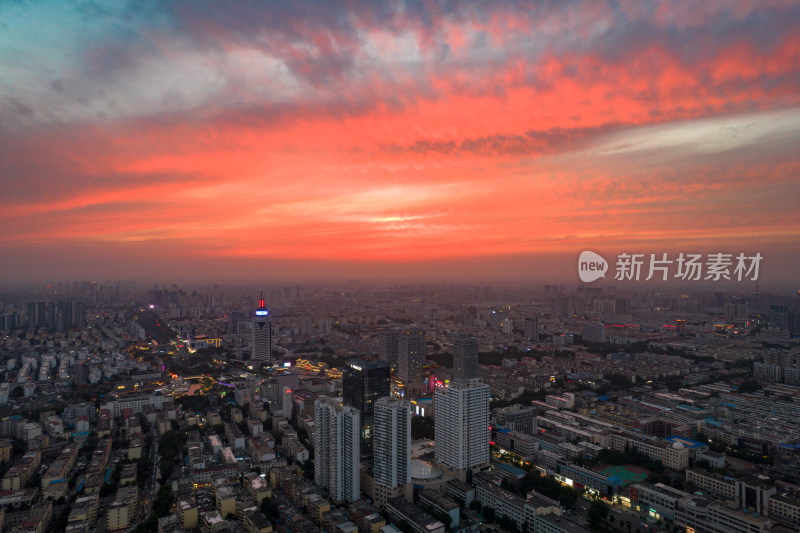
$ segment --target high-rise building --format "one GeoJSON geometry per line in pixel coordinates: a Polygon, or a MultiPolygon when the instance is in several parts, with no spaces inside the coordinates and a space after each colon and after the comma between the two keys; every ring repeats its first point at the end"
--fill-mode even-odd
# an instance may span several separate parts
{"type": "Polygon", "coordinates": [[[323,318],[318,321],[318,331],[322,334],[330,334],[332,326],[332,320],[329,318],[323,318]]]}
{"type": "Polygon", "coordinates": [[[69,301],[58,301],[56,304],[55,329],[56,331],[63,332],[69,329],[73,324],[73,302],[69,301]]]}
{"type": "Polygon", "coordinates": [[[85,301],[73,301],[73,325],[78,328],[83,328],[86,326],[86,322],[85,301]]]}
{"type": "Polygon", "coordinates": [[[526,317],[524,325],[525,330],[524,335],[531,340],[538,343],[539,328],[538,317],[526,317]]]}
{"type": "Polygon", "coordinates": [[[784,305],[772,305],[769,309],[768,317],[771,328],[787,329],[788,307],[784,305]]]}
{"type": "Polygon", "coordinates": [[[344,405],[358,409],[361,415],[361,450],[362,456],[369,456],[372,452],[372,443],[375,402],[380,398],[390,396],[390,372],[389,365],[383,361],[374,361],[363,359],[355,359],[349,361],[344,369],[342,378],[343,398],[344,405]]]}
{"type": "Polygon", "coordinates": [[[435,455],[436,461],[446,467],[454,469],[462,481],[471,482],[473,472],[487,466],[490,460],[489,437],[489,386],[478,379],[458,380],[451,383],[449,387],[437,389],[434,400],[435,412],[435,455]]]}
{"type": "Polygon", "coordinates": [[[426,361],[426,341],[425,337],[426,333],[424,329],[416,328],[409,328],[404,330],[400,333],[398,353],[398,375],[400,379],[405,382],[419,378],[422,372],[422,368],[426,361]]]}
{"type": "Polygon", "coordinates": [[[299,379],[299,373],[284,370],[275,374],[261,384],[259,394],[262,400],[270,402],[272,404],[279,404],[282,406],[285,390],[295,390],[300,388],[299,379]]]}
{"type": "Polygon", "coordinates": [[[259,304],[253,319],[252,330],[252,355],[251,359],[264,363],[272,363],[272,358],[271,347],[272,343],[271,320],[268,311],[265,306],[264,298],[262,293],[259,299],[259,304]]]}
{"type": "Polygon", "coordinates": [[[8,313],[6,314],[0,315],[0,330],[5,331],[12,331],[16,329],[18,325],[18,315],[15,313],[8,313]]]}
{"type": "Polygon", "coordinates": [[[37,306],[36,302],[27,302],[26,319],[26,326],[29,328],[34,328],[38,326],[37,319],[37,306]]]}
{"type": "Polygon", "coordinates": [[[313,332],[313,321],[312,317],[307,316],[302,318],[300,331],[302,335],[311,335],[313,332]]]}
{"type": "Polygon", "coordinates": [[[494,411],[498,426],[501,426],[509,431],[523,433],[529,435],[534,435],[536,428],[536,409],[531,406],[527,406],[515,404],[510,406],[499,408],[494,411]]]}
{"type": "Polygon", "coordinates": [[[375,404],[374,421],[374,466],[375,500],[382,509],[388,500],[402,495],[405,488],[411,481],[411,411],[409,401],[388,397],[384,397],[377,400],[375,404]]]}
{"type": "Polygon", "coordinates": [[[787,312],[787,326],[790,332],[790,335],[793,337],[800,335],[800,310],[791,310],[787,312]]]}
{"type": "Polygon", "coordinates": [[[45,302],[46,306],[46,325],[49,332],[54,332],[56,329],[56,301],[48,301],[50,302],[45,302]]]}
{"type": "Polygon", "coordinates": [[[582,328],[582,339],[589,342],[604,343],[606,339],[605,330],[605,325],[599,321],[598,323],[588,324],[582,328]]]}
{"type": "Polygon", "coordinates": [[[315,450],[314,469],[314,483],[328,490],[331,500],[336,503],[357,501],[360,496],[360,414],[355,408],[343,406],[340,399],[322,396],[315,401],[315,420],[314,443],[315,450]]]}
{"type": "Polygon", "coordinates": [[[473,379],[478,377],[478,342],[476,338],[472,337],[465,337],[457,339],[454,343],[453,358],[453,379],[473,379]]]}
{"type": "Polygon", "coordinates": [[[380,359],[392,365],[396,365],[398,361],[399,339],[399,331],[395,329],[387,329],[379,331],[379,351],[380,359]]]}

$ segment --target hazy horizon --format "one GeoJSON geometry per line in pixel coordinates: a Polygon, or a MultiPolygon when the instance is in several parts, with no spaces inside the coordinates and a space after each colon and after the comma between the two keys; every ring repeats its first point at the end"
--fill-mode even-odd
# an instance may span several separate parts
{"type": "MultiPolygon", "coordinates": [[[[239,264],[231,266],[224,258],[216,260],[222,264],[215,275],[207,275],[208,268],[192,269],[191,265],[171,264],[166,266],[157,261],[146,271],[140,265],[130,268],[110,269],[99,262],[94,269],[77,264],[74,270],[67,265],[54,274],[49,266],[44,266],[41,271],[26,269],[26,275],[17,279],[5,277],[0,285],[17,287],[78,281],[117,282],[132,282],[144,285],[152,284],[210,286],[215,284],[230,286],[272,287],[296,283],[327,286],[348,284],[355,282],[371,285],[402,284],[474,285],[487,286],[520,286],[536,288],[546,284],[564,285],[568,290],[578,286],[607,288],[614,285],[620,290],[636,290],[655,289],[742,292],[777,290],[794,292],[799,290],[790,270],[774,272],[772,263],[789,264],[797,260],[793,250],[782,255],[767,255],[761,266],[760,278],[756,283],[750,280],[688,281],[671,277],[665,282],[658,278],[646,280],[646,268],[640,280],[615,280],[614,264],[604,278],[591,283],[582,283],[577,274],[577,253],[539,257],[489,258],[432,262],[420,261],[380,266],[367,271],[357,263],[334,261],[297,264],[241,260],[239,264]]],[[[613,254],[605,254],[611,261],[615,260],[613,254]]]]}

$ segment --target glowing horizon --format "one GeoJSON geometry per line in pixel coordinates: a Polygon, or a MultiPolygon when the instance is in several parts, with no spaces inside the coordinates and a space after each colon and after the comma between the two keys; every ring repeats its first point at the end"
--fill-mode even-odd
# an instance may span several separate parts
{"type": "Polygon", "coordinates": [[[0,218],[3,279],[162,276],[291,278],[340,273],[348,277],[484,275],[494,269],[518,269],[544,263],[555,269],[584,249],[604,251],[761,251],[768,281],[796,285],[800,245],[800,9],[792,1],[704,3],[622,1],[495,4],[464,2],[447,10],[438,3],[312,2],[231,2],[221,11],[215,3],[177,0],[144,5],[120,0],[75,6],[60,2],[0,5],[0,218]]]}

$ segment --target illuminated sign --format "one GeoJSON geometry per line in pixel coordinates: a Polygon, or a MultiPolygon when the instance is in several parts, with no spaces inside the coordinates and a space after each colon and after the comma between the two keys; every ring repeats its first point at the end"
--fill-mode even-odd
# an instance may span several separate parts
{"type": "Polygon", "coordinates": [[[291,361],[287,361],[283,363],[283,367],[287,368],[291,367],[291,361]]]}
{"type": "Polygon", "coordinates": [[[254,313],[258,316],[264,316],[268,315],[268,311],[266,310],[258,310],[254,313]]]}

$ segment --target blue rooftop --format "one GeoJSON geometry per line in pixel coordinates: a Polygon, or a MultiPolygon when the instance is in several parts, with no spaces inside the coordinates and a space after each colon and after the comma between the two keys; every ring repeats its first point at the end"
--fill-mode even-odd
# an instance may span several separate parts
{"type": "Polygon", "coordinates": [[[664,439],[666,441],[674,443],[679,442],[687,448],[695,448],[703,446],[707,446],[707,444],[677,436],[671,436],[664,439]]]}
{"type": "Polygon", "coordinates": [[[508,464],[503,463],[495,466],[498,468],[504,470],[516,476],[523,475],[523,476],[527,473],[521,469],[508,464]]]}

